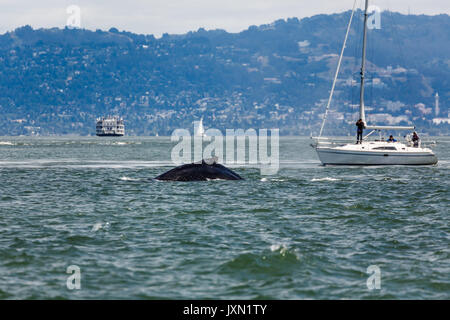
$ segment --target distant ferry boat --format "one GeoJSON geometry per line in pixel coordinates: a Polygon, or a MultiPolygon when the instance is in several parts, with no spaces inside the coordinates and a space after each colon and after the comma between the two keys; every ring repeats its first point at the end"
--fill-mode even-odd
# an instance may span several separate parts
{"type": "Polygon", "coordinates": [[[96,135],[99,136],[124,136],[125,132],[123,119],[117,116],[113,117],[110,116],[106,117],[98,118],[96,124],[96,135]]]}

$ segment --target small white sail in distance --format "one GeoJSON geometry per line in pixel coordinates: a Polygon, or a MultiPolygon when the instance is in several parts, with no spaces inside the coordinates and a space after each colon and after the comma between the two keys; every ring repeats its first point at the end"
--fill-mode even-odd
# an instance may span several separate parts
{"type": "Polygon", "coordinates": [[[205,132],[203,124],[203,117],[199,120],[201,121],[196,122],[196,130],[195,135],[198,136],[204,136],[205,134],[205,132]]]}

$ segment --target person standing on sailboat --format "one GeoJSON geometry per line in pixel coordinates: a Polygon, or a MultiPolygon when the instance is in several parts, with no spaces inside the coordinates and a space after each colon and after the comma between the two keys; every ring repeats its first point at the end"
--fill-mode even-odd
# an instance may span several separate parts
{"type": "Polygon", "coordinates": [[[420,139],[416,132],[414,130],[412,138],[413,146],[417,148],[418,146],[419,148],[419,143],[420,139]]]}
{"type": "Polygon", "coordinates": [[[365,123],[361,120],[363,119],[359,119],[356,123],[357,129],[357,144],[362,144],[363,134],[363,130],[365,127],[365,123]]]}

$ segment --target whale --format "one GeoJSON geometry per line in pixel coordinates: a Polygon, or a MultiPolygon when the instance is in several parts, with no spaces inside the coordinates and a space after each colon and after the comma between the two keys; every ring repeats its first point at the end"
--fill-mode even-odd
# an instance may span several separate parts
{"type": "Polygon", "coordinates": [[[224,180],[243,180],[243,178],[233,171],[218,163],[217,162],[217,158],[210,159],[204,159],[198,162],[193,163],[189,164],[185,164],[174,168],[154,178],[155,180],[164,181],[195,181],[224,180]]]}

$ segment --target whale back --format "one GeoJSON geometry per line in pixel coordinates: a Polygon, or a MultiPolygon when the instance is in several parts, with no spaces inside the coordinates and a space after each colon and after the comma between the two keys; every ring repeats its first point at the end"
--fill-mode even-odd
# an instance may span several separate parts
{"type": "Polygon", "coordinates": [[[155,178],[156,180],[167,181],[205,181],[218,179],[225,180],[243,180],[243,178],[233,171],[220,164],[216,163],[217,159],[207,159],[200,162],[182,165],[172,169],[161,175],[155,178]]]}

